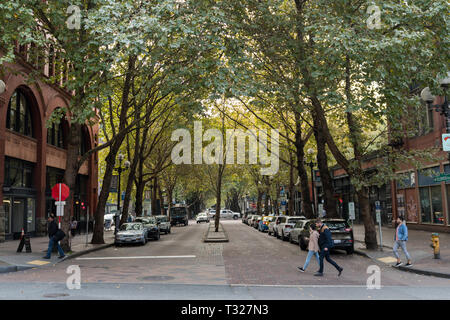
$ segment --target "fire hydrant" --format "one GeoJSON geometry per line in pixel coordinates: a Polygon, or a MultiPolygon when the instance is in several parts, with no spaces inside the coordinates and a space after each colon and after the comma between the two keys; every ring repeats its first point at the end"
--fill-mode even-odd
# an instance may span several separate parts
{"type": "Polygon", "coordinates": [[[432,233],[431,238],[432,243],[431,246],[434,250],[434,259],[440,259],[440,255],[439,238],[439,234],[437,233],[432,233]]]}

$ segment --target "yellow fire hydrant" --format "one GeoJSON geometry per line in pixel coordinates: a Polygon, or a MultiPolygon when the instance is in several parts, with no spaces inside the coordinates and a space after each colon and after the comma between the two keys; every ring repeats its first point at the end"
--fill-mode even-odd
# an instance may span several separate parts
{"type": "Polygon", "coordinates": [[[431,246],[434,250],[434,259],[440,259],[440,255],[439,238],[439,234],[437,233],[432,233],[431,238],[432,243],[431,246]]]}

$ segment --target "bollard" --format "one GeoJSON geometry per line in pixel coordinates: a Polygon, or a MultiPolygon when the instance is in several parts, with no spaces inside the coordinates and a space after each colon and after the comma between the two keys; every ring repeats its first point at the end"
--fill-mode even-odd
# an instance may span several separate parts
{"type": "Polygon", "coordinates": [[[440,255],[439,238],[439,234],[437,233],[432,233],[431,238],[432,243],[431,246],[434,250],[434,259],[440,259],[440,255]]]}

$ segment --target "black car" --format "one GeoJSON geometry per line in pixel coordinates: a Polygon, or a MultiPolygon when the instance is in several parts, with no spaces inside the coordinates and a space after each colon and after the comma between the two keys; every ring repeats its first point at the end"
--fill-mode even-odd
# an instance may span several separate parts
{"type": "MultiPolygon", "coordinates": [[[[332,239],[334,243],[333,249],[340,249],[345,250],[348,254],[352,254],[354,251],[354,238],[352,229],[346,220],[342,219],[323,219],[322,222],[329,228],[332,235],[332,239]]],[[[302,250],[307,250],[309,241],[309,226],[317,220],[313,219],[307,221],[303,227],[303,229],[300,233],[299,241],[299,245],[302,250]]]]}
{"type": "Polygon", "coordinates": [[[183,224],[185,226],[189,225],[188,224],[188,212],[187,208],[183,206],[178,206],[180,207],[172,207],[170,210],[170,215],[169,213],[170,218],[170,222],[171,226],[175,226],[179,224],[183,224]]]}
{"type": "Polygon", "coordinates": [[[158,225],[155,217],[150,216],[148,217],[137,217],[134,222],[141,222],[147,230],[147,239],[151,239],[158,240],[160,239],[160,229],[158,225]]]}

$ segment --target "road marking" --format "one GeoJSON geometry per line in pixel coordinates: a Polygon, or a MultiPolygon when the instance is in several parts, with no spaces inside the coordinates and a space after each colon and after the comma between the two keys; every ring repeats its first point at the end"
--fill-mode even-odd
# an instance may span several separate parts
{"type": "Polygon", "coordinates": [[[50,262],[46,261],[39,260],[35,260],[33,261],[27,262],[27,264],[39,265],[43,265],[50,264],[50,262]]]}
{"type": "MultiPolygon", "coordinates": [[[[283,288],[281,287],[292,288],[299,288],[297,289],[306,288],[322,288],[320,287],[327,288],[367,288],[367,286],[365,285],[271,285],[251,284],[230,284],[231,287],[240,287],[238,286],[247,287],[276,287],[283,288]]],[[[381,288],[386,287],[388,286],[381,286],[381,288]]]]}
{"type": "Polygon", "coordinates": [[[181,258],[196,258],[196,256],[194,255],[183,255],[179,256],[139,256],[119,257],[100,257],[80,258],[76,258],[76,260],[107,260],[126,259],[162,259],[181,258]]]}
{"type": "Polygon", "coordinates": [[[397,259],[393,257],[384,257],[382,258],[381,258],[376,259],[382,262],[387,263],[387,264],[392,263],[397,261],[397,259]]]}

